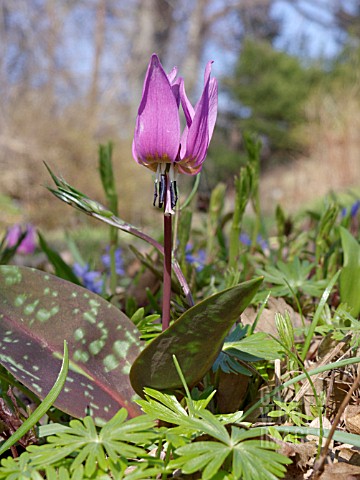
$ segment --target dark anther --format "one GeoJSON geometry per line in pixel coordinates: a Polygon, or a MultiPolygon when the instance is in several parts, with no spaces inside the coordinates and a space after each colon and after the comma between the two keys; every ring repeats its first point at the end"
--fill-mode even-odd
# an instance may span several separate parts
{"type": "Polygon", "coordinates": [[[166,182],[165,178],[165,174],[161,174],[160,178],[159,197],[159,208],[162,208],[165,200],[165,192],[166,194],[165,185],[166,182]]]}
{"type": "Polygon", "coordinates": [[[172,209],[175,208],[178,199],[178,195],[176,181],[174,181],[170,183],[170,191],[171,203],[171,207],[172,209]]]}
{"type": "Polygon", "coordinates": [[[153,206],[157,205],[156,204],[156,200],[158,196],[158,182],[157,179],[154,183],[154,195],[153,206]]]}

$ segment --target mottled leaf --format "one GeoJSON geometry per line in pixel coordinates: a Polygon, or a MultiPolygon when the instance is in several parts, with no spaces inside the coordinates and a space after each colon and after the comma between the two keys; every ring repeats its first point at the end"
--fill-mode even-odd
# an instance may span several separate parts
{"type": "Polygon", "coordinates": [[[207,373],[218,355],[227,334],[234,323],[252,299],[262,281],[262,277],[238,285],[220,292],[206,299],[188,310],[165,331],[151,342],[142,352],[136,360],[131,369],[130,374],[131,383],[134,389],[139,395],[143,395],[143,388],[148,387],[159,390],[182,388],[182,384],[173,361],[173,354],[177,358],[188,385],[193,386],[207,373]]]}
{"type": "Polygon", "coordinates": [[[68,342],[70,360],[68,377],[63,390],[55,402],[57,407],[73,416],[81,418],[88,414],[99,420],[108,420],[122,407],[126,407],[131,417],[140,414],[140,408],[132,401],[135,395],[129,380],[130,367],[141,350],[138,330],[130,320],[120,311],[102,298],[81,287],[38,270],[25,267],[9,266],[0,266],[0,363],[8,369],[13,375],[41,398],[45,397],[55,382],[61,363],[64,339],[68,342]]]}

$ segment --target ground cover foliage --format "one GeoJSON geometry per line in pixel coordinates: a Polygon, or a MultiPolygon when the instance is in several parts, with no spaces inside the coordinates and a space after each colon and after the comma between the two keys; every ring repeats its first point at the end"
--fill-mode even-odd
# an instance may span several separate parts
{"type": "Polygon", "coordinates": [[[325,197],[321,208],[290,216],[279,205],[272,220],[264,222],[259,199],[259,142],[247,136],[247,162],[235,180],[235,197],[229,202],[227,188],[220,183],[213,191],[206,214],[195,214],[197,179],[192,193],[176,208],[170,328],[161,333],[162,244],[117,216],[116,184],[111,165],[111,144],[100,148],[99,171],[108,203],[104,206],[94,201],[49,170],[53,184],[48,188],[54,195],[92,217],[109,225],[109,248],[84,259],[71,238],[66,239],[70,257],[52,247],[43,231],[36,238],[29,227],[19,230],[14,242],[6,232],[1,244],[0,339],[0,410],[1,454],[0,479],[113,479],[184,478],[229,479],[324,478],[360,474],[358,463],[360,412],[358,404],[360,323],[360,288],[359,199],[350,196],[345,201],[332,195],[325,197]],[[118,230],[128,233],[129,249],[123,237],[120,252],[118,230]],[[37,270],[27,267],[36,256],[42,260],[37,270]],[[143,241],[144,249],[133,243],[134,236],[143,241]]]}

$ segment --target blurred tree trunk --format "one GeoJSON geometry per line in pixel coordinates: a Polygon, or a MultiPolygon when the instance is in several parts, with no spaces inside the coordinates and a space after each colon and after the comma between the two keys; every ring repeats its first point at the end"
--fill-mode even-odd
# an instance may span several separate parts
{"type": "Polygon", "coordinates": [[[95,8],[94,55],[92,69],[90,77],[90,84],[88,96],[88,102],[87,107],[90,130],[94,132],[97,128],[99,104],[100,84],[101,74],[100,76],[101,67],[101,63],[105,45],[106,23],[106,16],[107,0],[98,0],[95,8]]]}
{"type": "Polygon", "coordinates": [[[60,42],[61,20],[62,20],[56,0],[47,0],[45,4],[45,10],[47,23],[46,34],[44,43],[46,67],[45,68],[46,85],[44,91],[48,109],[53,109],[57,103],[56,94],[57,73],[58,69],[57,62],[57,51],[60,46],[60,42]]]}
{"type": "Polygon", "coordinates": [[[141,92],[145,73],[150,57],[152,53],[157,53],[163,63],[165,62],[169,46],[170,34],[174,23],[174,19],[173,15],[175,2],[154,0],[140,1],[135,4],[136,10],[132,32],[132,44],[130,62],[128,72],[128,79],[133,99],[132,104],[137,110],[139,96],[141,92]]]}
{"type": "Polygon", "coordinates": [[[187,38],[187,50],[185,60],[183,66],[183,73],[186,79],[186,86],[187,90],[190,94],[193,92],[198,76],[201,59],[205,42],[205,38],[209,27],[209,23],[205,13],[209,3],[209,0],[198,0],[194,2],[194,7],[189,19],[188,33],[187,38]]]}

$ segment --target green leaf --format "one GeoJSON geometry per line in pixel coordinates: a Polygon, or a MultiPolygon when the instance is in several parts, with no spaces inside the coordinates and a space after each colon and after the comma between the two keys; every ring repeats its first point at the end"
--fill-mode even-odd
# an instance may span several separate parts
{"type": "Polygon", "coordinates": [[[19,458],[15,459],[11,457],[5,458],[1,460],[0,475],[0,479],[9,480],[23,480],[27,479],[32,480],[43,480],[43,476],[38,472],[38,468],[31,465],[31,457],[28,452],[24,452],[19,458]]]}
{"type": "Polygon", "coordinates": [[[102,298],[83,288],[44,272],[25,267],[9,266],[0,266],[0,363],[5,367],[20,381],[41,398],[45,397],[54,383],[61,364],[63,343],[66,339],[69,349],[70,366],[66,384],[55,403],[57,407],[75,417],[83,417],[87,414],[93,415],[99,422],[110,419],[122,406],[128,409],[130,417],[140,414],[140,408],[133,402],[134,392],[130,384],[128,373],[131,365],[142,349],[138,330],[124,314],[102,298]]]}
{"type": "Polygon", "coordinates": [[[94,474],[95,470],[100,467],[104,472],[112,468],[112,463],[115,464],[122,460],[126,462],[126,458],[143,458],[147,457],[147,450],[137,445],[145,443],[152,443],[157,437],[157,433],[153,430],[154,422],[147,417],[141,416],[126,421],[127,413],[125,409],[120,409],[118,413],[98,431],[91,417],[85,417],[83,421],[72,420],[67,428],[53,436],[47,438],[48,443],[40,446],[35,445],[28,448],[32,455],[32,465],[36,466],[47,465],[54,465],[62,459],[71,455],[73,460],[69,471],[74,471],[84,465],[85,474],[89,477],[94,474]]]}
{"type": "Polygon", "coordinates": [[[175,355],[188,385],[193,386],[209,371],[219,353],[227,333],[251,300],[262,282],[262,278],[257,278],[220,292],[206,299],[188,310],[173,324],[146,347],[135,361],[130,372],[130,378],[133,388],[139,395],[143,395],[144,386],[160,390],[181,388],[182,384],[173,361],[173,355],[175,355]]]}
{"type": "Polygon", "coordinates": [[[110,141],[105,145],[100,145],[99,150],[99,167],[100,175],[102,183],[107,199],[110,210],[117,216],[117,203],[118,199],[116,189],[116,184],[113,170],[112,161],[112,155],[113,145],[110,141]]]}
{"type": "Polygon", "coordinates": [[[318,280],[310,275],[315,266],[316,265],[305,260],[301,261],[297,256],[290,262],[286,263],[279,261],[276,266],[268,265],[264,270],[260,269],[256,270],[259,274],[264,275],[264,280],[274,285],[271,289],[273,296],[291,296],[294,294],[303,293],[310,296],[320,297],[326,285],[326,280],[318,280]]]}
{"type": "MultiPolygon", "coordinates": [[[[227,342],[224,344],[223,351],[229,354],[239,357],[238,353],[242,352],[254,357],[254,361],[259,360],[274,360],[282,357],[283,354],[278,352],[281,350],[278,343],[267,334],[263,332],[257,332],[238,341],[232,342],[227,342]]],[[[250,360],[244,356],[244,360],[250,360]]]]}
{"type": "Polygon", "coordinates": [[[276,480],[283,477],[286,471],[285,465],[291,463],[290,459],[274,451],[277,447],[274,443],[256,440],[249,440],[238,443],[234,449],[232,470],[234,474],[235,478],[250,480],[276,480]]]}
{"type": "Polygon", "coordinates": [[[75,274],[72,269],[61,257],[55,250],[51,249],[43,236],[38,232],[39,242],[41,248],[46,255],[49,261],[53,265],[55,272],[56,276],[62,278],[78,285],[82,285],[79,279],[75,274]]]}
{"type": "MultiPolygon", "coordinates": [[[[201,479],[212,479],[226,464],[228,472],[236,478],[250,480],[274,480],[283,476],[286,470],[285,465],[292,462],[288,458],[274,451],[278,448],[275,443],[257,439],[264,429],[256,428],[247,430],[232,426],[231,436],[224,439],[218,438],[219,442],[211,441],[198,441],[176,448],[175,454],[179,456],[170,462],[170,468],[181,468],[183,472],[189,474],[202,471],[201,479]],[[231,462],[224,461],[231,455],[231,462]]],[[[207,427],[210,423],[214,425],[219,422],[211,413],[207,411],[208,415],[202,419],[206,426],[204,432],[212,436],[207,427]]]]}
{"type": "Polygon", "coordinates": [[[183,407],[174,395],[166,394],[150,388],[145,388],[144,391],[146,400],[139,400],[138,402],[141,406],[144,412],[152,418],[155,418],[170,423],[179,425],[183,422],[184,418],[188,419],[188,413],[183,407]]]}
{"type": "Polygon", "coordinates": [[[185,474],[189,474],[202,471],[201,479],[206,480],[211,479],[218,471],[227,457],[231,452],[231,448],[219,442],[207,441],[205,442],[198,442],[183,446],[176,450],[176,453],[182,456],[181,469],[185,474]]]}
{"type": "Polygon", "coordinates": [[[349,231],[342,227],[340,227],[340,231],[342,246],[344,254],[344,259],[343,268],[340,277],[340,294],[341,302],[348,304],[352,309],[351,313],[355,317],[359,316],[360,310],[360,245],[358,241],[353,237],[349,231]]]}

